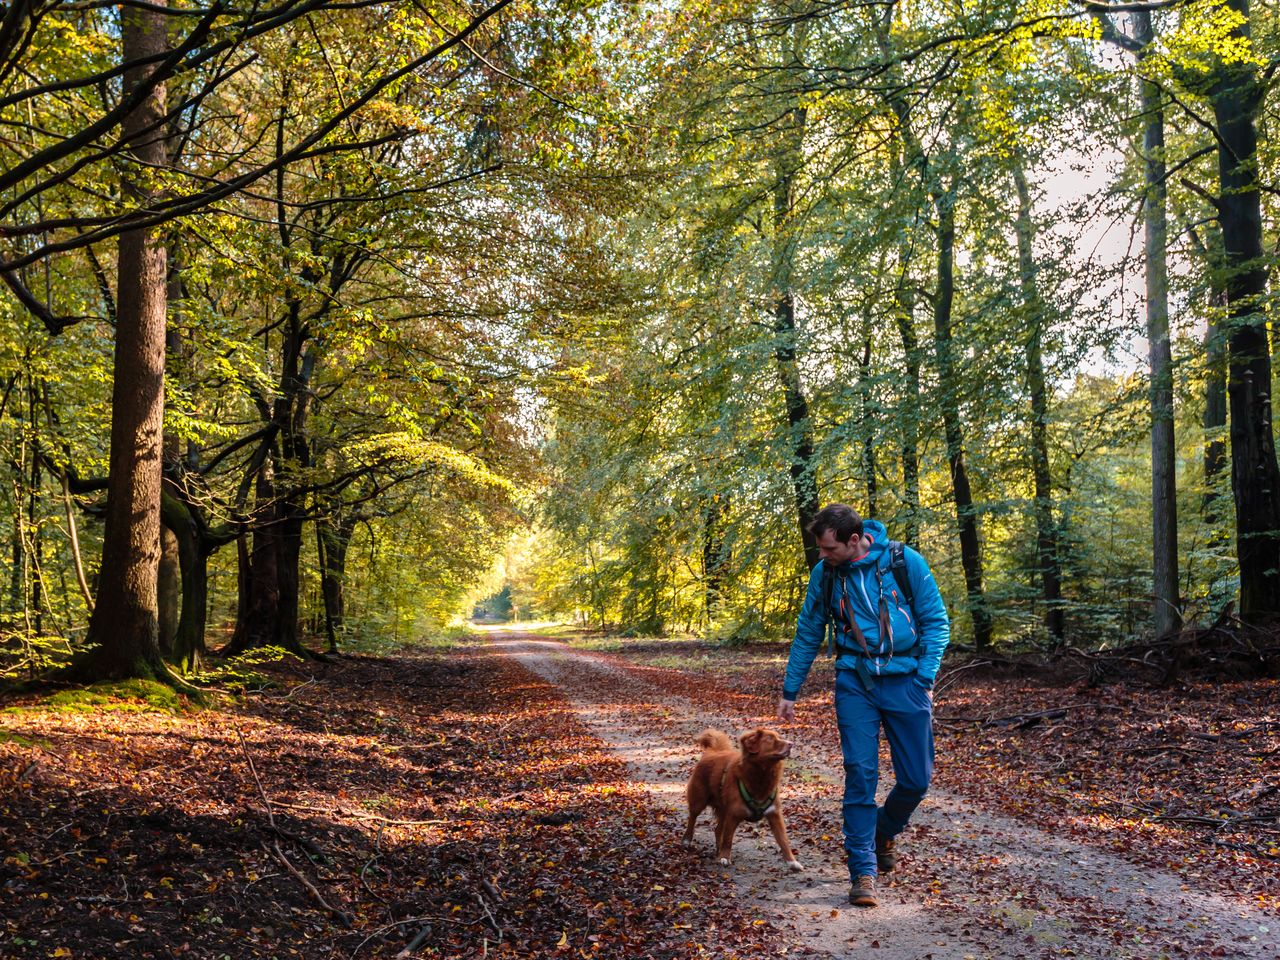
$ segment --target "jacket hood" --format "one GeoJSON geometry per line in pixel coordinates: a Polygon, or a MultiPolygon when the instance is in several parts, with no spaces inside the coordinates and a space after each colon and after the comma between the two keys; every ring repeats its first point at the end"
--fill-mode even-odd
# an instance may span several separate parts
{"type": "Polygon", "coordinates": [[[878,565],[881,558],[888,548],[889,539],[886,528],[881,522],[874,520],[866,520],[863,525],[863,534],[873,539],[868,551],[863,557],[849,564],[854,567],[873,567],[878,565]]]}

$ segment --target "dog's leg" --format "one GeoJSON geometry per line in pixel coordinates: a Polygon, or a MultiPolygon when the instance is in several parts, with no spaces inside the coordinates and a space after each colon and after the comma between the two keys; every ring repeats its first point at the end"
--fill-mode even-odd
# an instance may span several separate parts
{"type": "Polygon", "coordinates": [[[726,812],[717,835],[717,855],[721,866],[729,867],[731,863],[731,848],[735,832],[740,823],[738,819],[726,812]]]}
{"type": "Polygon", "coordinates": [[[766,816],[776,841],[787,865],[794,873],[803,870],[803,865],[797,860],[789,842],[781,812],[776,807],[766,816]]]}
{"type": "Polygon", "coordinates": [[[697,818],[705,808],[705,805],[699,806],[691,798],[689,804],[688,821],[686,830],[683,839],[683,843],[687,846],[693,845],[694,831],[697,818]]]}

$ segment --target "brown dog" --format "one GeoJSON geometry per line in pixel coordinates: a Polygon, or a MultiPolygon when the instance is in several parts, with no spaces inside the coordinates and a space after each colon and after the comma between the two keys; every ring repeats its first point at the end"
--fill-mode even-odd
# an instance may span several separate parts
{"type": "Polygon", "coordinates": [[[707,806],[711,806],[716,818],[715,831],[717,854],[722,865],[729,866],[734,834],[741,822],[767,819],[787,866],[794,871],[803,870],[789,843],[777,796],[782,770],[782,761],[790,754],[791,744],[766,728],[758,728],[740,738],[741,751],[736,749],[727,735],[719,731],[707,730],[696,740],[704,750],[689,779],[686,792],[689,810],[688,824],[684,837],[685,845],[692,844],[696,819],[707,806]]]}

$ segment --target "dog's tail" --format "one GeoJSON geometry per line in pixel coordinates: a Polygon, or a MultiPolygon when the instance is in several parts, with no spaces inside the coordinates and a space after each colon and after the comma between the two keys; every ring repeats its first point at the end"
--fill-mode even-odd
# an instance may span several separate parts
{"type": "Polygon", "coordinates": [[[723,732],[712,729],[706,729],[696,740],[697,744],[702,747],[704,752],[721,751],[731,751],[735,749],[732,740],[723,732]]]}

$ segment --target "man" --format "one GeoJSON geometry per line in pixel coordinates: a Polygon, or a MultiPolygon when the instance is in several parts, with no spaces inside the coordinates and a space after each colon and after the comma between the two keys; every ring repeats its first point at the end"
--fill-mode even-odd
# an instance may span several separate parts
{"type": "Polygon", "coordinates": [[[816,538],[821,559],[812,572],[791,648],[777,715],[786,722],[794,719],[796,698],[831,623],[836,657],[835,707],[845,770],[843,834],[851,880],[850,904],[877,907],[876,878],[896,866],[894,843],[927,791],[933,772],[932,689],[950,633],[948,616],[940,592],[925,560],[912,548],[892,549],[884,526],[875,520],[865,522],[849,505],[833,504],[821,509],[808,528],[816,538]],[[890,747],[896,782],[881,809],[875,799],[879,768],[879,730],[883,724],[890,747]]]}

